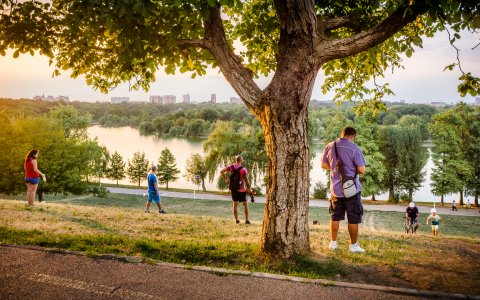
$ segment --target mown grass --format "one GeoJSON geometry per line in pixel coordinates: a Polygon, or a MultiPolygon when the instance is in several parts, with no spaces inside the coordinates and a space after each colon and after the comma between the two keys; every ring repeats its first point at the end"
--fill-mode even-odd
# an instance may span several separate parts
{"type": "MultiPolygon", "coordinates": [[[[478,277],[478,269],[459,270],[458,263],[464,268],[475,266],[480,248],[480,217],[443,216],[448,225],[441,227],[441,237],[433,240],[430,236],[430,228],[423,224],[417,236],[403,236],[403,213],[394,212],[366,211],[361,230],[360,243],[368,252],[364,255],[348,253],[348,234],[343,223],[339,240],[340,250],[333,252],[328,251],[328,211],[324,208],[309,208],[309,222],[316,220],[319,225],[310,225],[311,253],[286,260],[263,256],[260,251],[260,243],[264,204],[254,203],[249,204],[252,225],[234,224],[230,201],[221,201],[167,198],[161,199],[168,214],[144,213],[145,198],[141,196],[111,194],[106,198],[65,196],[47,197],[47,204],[33,208],[27,207],[23,201],[0,200],[0,243],[22,244],[82,251],[91,255],[104,254],[137,255],[153,260],[285,274],[304,277],[349,280],[360,282],[430,288],[423,282],[413,282],[407,278],[413,265],[430,274],[431,280],[435,280],[435,270],[442,270],[442,276],[453,277],[446,282],[468,282],[478,277]],[[449,257],[439,262],[431,259],[449,257]]],[[[433,288],[447,291],[459,291],[461,285],[445,284],[433,288]]],[[[239,216],[244,216],[241,208],[239,216]]]]}

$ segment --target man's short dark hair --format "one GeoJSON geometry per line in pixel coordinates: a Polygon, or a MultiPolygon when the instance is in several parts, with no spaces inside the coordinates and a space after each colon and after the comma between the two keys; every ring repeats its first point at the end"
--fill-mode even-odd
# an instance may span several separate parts
{"type": "Polygon", "coordinates": [[[356,135],[356,130],[354,128],[350,127],[346,127],[342,130],[341,135],[342,139],[343,137],[354,136],[356,135]]]}

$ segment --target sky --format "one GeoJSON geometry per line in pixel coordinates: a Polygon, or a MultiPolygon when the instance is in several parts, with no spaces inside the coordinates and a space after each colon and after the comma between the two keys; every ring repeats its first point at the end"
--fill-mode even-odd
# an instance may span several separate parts
{"type": "MultiPolygon", "coordinates": [[[[232,97],[238,97],[218,69],[209,70],[205,76],[191,79],[189,74],[167,75],[160,71],[156,75],[157,81],[152,84],[149,91],[129,91],[128,83],[123,84],[106,94],[100,92],[87,85],[84,78],[80,77],[76,79],[69,78],[70,71],[64,71],[61,76],[52,78],[53,67],[48,67],[48,58],[38,55],[23,54],[15,60],[12,56],[14,51],[9,51],[6,56],[0,56],[0,97],[7,98],[32,98],[38,95],[69,96],[70,101],[110,101],[110,97],[130,97],[130,101],[148,101],[149,95],[175,95],[180,103],[183,94],[190,94],[191,100],[199,102],[208,101],[213,93],[217,95],[217,102],[227,102],[232,97]]],[[[385,97],[386,101],[395,101],[404,100],[408,103],[429,103],[433,101],[443,101],[449,103],[457,103],[461,101],[473,104],[474,98],[470,96],[461,98],[457,92],[458,80],[461,71],[443,71],[444,67],[456,61],[456,51],[448,44],[448,36],[446,32],[442,32],[430,39],[424,39],[423,49],[417,48],[413,56],[404,60],[403,64],[405,69],[396,70],[392,75],[390,71],[383,80],[388,83],[396,95],[385,97]]],[[[471,49],[480,42],[480,34],[462,33],[462,37],[457,46],[461,49],[460,56],[462,63],[462,67],[465,72],[472,72],[475,76],[480,77],[480,45],[473,50],[471,49]]],[[[321,85],[325,76],[319,72],[311,98],[324,101],[333,99],[333,94],[322,94],[321,85]]],[[[267,87],[270,77],[256,80],[261,88],[267,87]]]]}

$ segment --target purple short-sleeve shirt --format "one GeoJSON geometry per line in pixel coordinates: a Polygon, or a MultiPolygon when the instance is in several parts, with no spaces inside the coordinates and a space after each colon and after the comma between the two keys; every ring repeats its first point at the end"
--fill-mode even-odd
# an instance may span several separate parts
{"type": "MultiPolygon", "coordinates": [[[[361,167],[366,165],[366,161],[360,148],[355,144],[346,138],[339,138],[337,141],[337,153],[344,165],[345,172],[347,176],[354,177],[355,175],[355,183],[358,191],[361,191],[361,187],[358,176],[356,176],[356,171],[357,167],[361,167]]],[[[325,163],[329,165],[331,169],[330,176],[330,191],[333,196],[338,197],[344,197],[340,175],[336,169],[336,159],[335,155],[334,142],[330,142],[325,148],[322,159],[322,163],[325,163]]]]}

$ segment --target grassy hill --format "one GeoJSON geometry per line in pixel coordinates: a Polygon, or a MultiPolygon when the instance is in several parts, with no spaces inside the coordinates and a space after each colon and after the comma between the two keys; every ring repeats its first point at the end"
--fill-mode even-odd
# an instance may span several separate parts
{"type": "Polygon", "coordinates": [[[23,199],[19,202],[18,197],[1,197],[0,204],[0,244],[22,244],[82,251],[91,255],[104,254],[139,255],[151,261],[162,261],[250,270],[308,277],[454,292],[480,293],[478,259],[480,251],[480,217],[442,216],[447,224],[441,227],[440,236],[432,239],[429,226],[422,224],[416,237],[403,235],[403,213],[393,212],[366,211],[360,234],[360,244],[367,250],[367,254],[352,254],[348,252],[348,236],[346,225],[342,223],[339,242],[340,250],[333,252],[328,251],[328,210],[324,208],[309,208],[311,251],[309,255],[295,257],[289,260],[266,257],[260,253],[260,243],[264,204],[250,203],[251,225],[235,224],[231,210],[231,202],[169,198],[161,199],[168,214],[162,215],[155,213],[143,213],[145,198],[139,196],[111,194],[106,198],[79,197],[63,196],[49,197],[47,204],[28,207],[23,199]],[[316,220],[318,225],[311,224],[316,220]]]}

